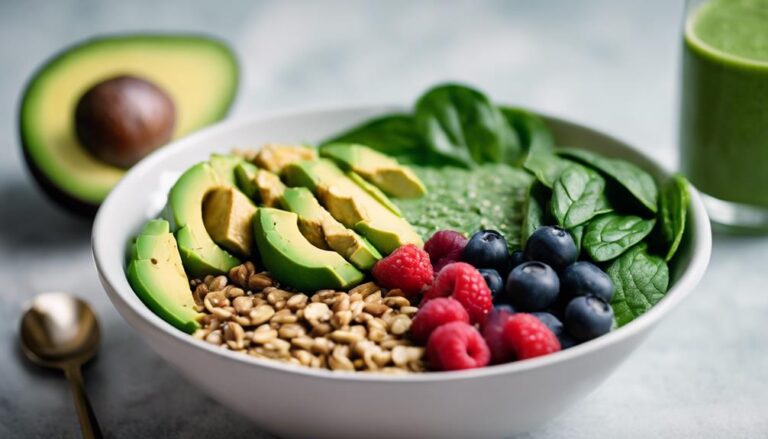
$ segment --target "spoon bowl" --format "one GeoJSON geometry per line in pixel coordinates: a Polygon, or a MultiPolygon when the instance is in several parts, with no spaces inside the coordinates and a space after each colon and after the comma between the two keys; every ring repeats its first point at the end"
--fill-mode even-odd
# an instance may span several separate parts
{"type": "Polygon", "coordinates": [[[21,344],[25,354],[32,362],[47,367],[61,368],[67,363],[83,364],[94,356],[100,341],[100,332],[96,317],[90,306],[82,300],[69,294],[59,292],[43,293],[34,298],[21,320],[21,344]]]}

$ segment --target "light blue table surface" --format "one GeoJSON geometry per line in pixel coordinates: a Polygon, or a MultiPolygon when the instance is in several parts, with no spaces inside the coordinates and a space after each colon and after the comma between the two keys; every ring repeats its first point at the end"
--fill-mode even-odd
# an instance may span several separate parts
{"type": "MultiPolygon", "coordinates": [[[[40,195],[23,168],[17,135],[17,109],[20,92],[28,76],[45,58],[63,46],[96,33],[141,30],[193,30],[213,33],[230,41],[240,54],[244,78],[232,118],[263,111],[313,106],[383,102],[410,103],[423,89],[440,80],[463,80],[478,85],[496,100],[525,105],[594,126],[631,142],[672,169],[676,162],[677,73],[682,2],[665,0],[641,1],[593,0],[567,1],[366,1],[330,2],[194,1],[0,0],[0,251],[0,438],[49,438],[78,436],[70,395],[61,376],[22,363],[15,338],[22,303],[36,293],[49,290],[74,291],[92,302],[102,318],[104,338],[99,358],[84,371],[92,400],[108,437],[256,438],[269,436],[186,383],[139,339],[114,311],[103,292],[92,264],[89,245],[90,224],[59,211],[40,195]]],[[[602,386],[572,409],[527,438],[768,438],[768,238],[715,236],[712,263],[701,285],[602,386]]]]}

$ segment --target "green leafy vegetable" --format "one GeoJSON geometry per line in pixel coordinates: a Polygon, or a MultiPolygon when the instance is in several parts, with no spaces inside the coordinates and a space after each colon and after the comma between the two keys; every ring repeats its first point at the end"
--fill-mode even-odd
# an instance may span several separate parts
{"type": "Polygon", "coordinates": [[[687,180],[683,176],[675,175],[661,188],[659,215],[661,230],[663,236],[668,246],[665,260],[670,261],[678,249],[684,235],[688,206],[690,202],[690,194],[687,180]]]}
{"type": "Polygon", "coordinates": [[[574,164],[574,162],[564,159],[548,151],[531,151],[526,157],[523,167],[530,172],[543,184],[547,187],[552,188],[555,182],[565,168],[574,164]]]}
{"type": "Polygon", "coordinates": [[[551,206],[552,213],[558,224],[567,229],[578,226],[588,221],[598,214],[606,203],[604,199],[605,180],[596,172],[581,166],[575,165],[565,169],[556,180],[554,185],[551,206]]]}
{"type": "Polygon", "coordinates": [[[509,124],[518,134],[523,149],[527,155],[545,152],[552,152],[554,148],[554,139],[544,120],[535,114],[524,109],[513,107],[502,107],[500,109],[509,124]]]}
{"type": "Polygon", "coordinates": [[[430,90],[417,101],[414,114],[417,130],[433,152],[468,167],[483,163],[516,163],[521,155],[521,149],[517,135],[510,126],[498,108],[483,94],[473,89],[460,85],[448,84],[438,86],[430,90]]]}
{"type": "Polygon", "coordinates": [[[623,326],[645,312],[663,298],[667,291],[669,283],[669,272],[667,264],[662,258],[648,254],[646,243],[641,243],[631,248],[609,266],[606,272],[614,284],[614,294],[612,300],[612,305],[618,325],[623,326]]]}
{"type": "Polygon", "coordinates": [[[626,189],[644,206],[652,212],[657,212],[658,189],[652,176],[637,166],[624,160],[606,158],[596,153],[585,150],[569,148],[560,150],[559,153],[573,159],[588,165],[610,177],[626,189]]]}
{"type": "Polygon", "coordinates": [[[539,182],[535,180],[530,186],[527,195],[524,207],[524,211],[521,232],[521,247],[524,247],[528,239],[537,228],[545,224],[546,206],[551,194],[550,190],[539,182]]]}
{"type": "Polygon", "coordinates": [[[402,114],[389,114],[366,122],[340,134],[323,141],[320,146],[335,143],[353,143],[362,144],[396,158],[403,163],[432,164],[433,160],[429,156],[429,150],[416,129],[414,120],[410,115],[402,114]]]}
{"type": "Polygon", "coordinates": [[[633,215],[626,216],[613,213],[609,213],[597,217],[587,225],[583,244],[586,251],[595,261],[602,262],[611,260],[619,256],[628,249],[641,241],[650,234],[653,229],[656,219],[647,220],[633,215]]]}
{"type": "Polygon", "coordinates": [[[577,254],[580,254],[583,244],[583,238],[586,227],[585,225],[581,225],[568,230],[571,235],[573,240],[576,245],[577,250],[577,254]]]}

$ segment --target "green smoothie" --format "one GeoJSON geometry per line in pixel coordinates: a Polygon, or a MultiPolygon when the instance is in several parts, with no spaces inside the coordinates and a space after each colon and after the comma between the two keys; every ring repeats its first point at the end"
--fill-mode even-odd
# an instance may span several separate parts
{"type": "Polygon", "coordinates": [[[768,0],[712,0],[693,10],[686,23],[682,72],[682,107],[680,131],[682,169],[699,189],[711,196],[721,200],[768,208],[768,0]]]}

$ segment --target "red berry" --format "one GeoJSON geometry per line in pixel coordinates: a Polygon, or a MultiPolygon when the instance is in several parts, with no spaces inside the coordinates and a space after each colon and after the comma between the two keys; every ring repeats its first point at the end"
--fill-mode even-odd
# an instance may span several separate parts
{"type": "Polygon", "coordinates": [[[555,334],[543,323],[538,318],[531,314],[521,313],[517,313],[508,318],[504,328],[504,336],[508,347],[512,349],[517,359],[521,360],[546,355],[561,350],[561,346],[555,334]]]}
{"type": "Polygon", "coordinates": [[[513,313],[508,310],[502,309],[494,309],[488,316],[482,328],[482,334],[491,352],[491,362],[494,364],[501,364],[515,360],[515,353],[507,344],[505,334],[506,323],[513,313]]]}
{"type": "Polygon", "coordinates": [[[372,274],[381,286],[388,288],[398,288],[408,295],[416,295],[431,284],[433,277],[433,270],[427,252],[412,244],[400,247],[388,256],[377,262],[372,269],[372,274]]]}
{"type": "Polygon", "coordinates": [[[467,238],[458,232],[450,230],[442,230],[433,234],[431,238],[424,243],[424,250],[430,255],[430,259],[433,265],[435,274],[440,271],[447,264],[461,260],[462,252],[468,241],[467,238]]]}
{"type": "Polygon", "coordinates": [[[413,340],[420,344],[424,344],[434,330],[443,325],[451,322],[458,321],[469,323],[470,319],[468,314],[464,307],[457,301],[452,298],[441,298],[431,300],[421,307],[414,317],[410,329],[413,340]]]}
{"type": "Polygon", "coordinates": [[[446,371],[476,368],[486,366],[490,359],[490,353],[488,347],[480,334],[474,327],[467,323],[458,321],[443,325],[436,329],[429,338],[426,349],[430,365],[433,369],[446,371]]]}
{"type": "Polygon", "coordinates": [[[438,297],[451,297],[461,303],[469,314],[471,323],[482,323],[492,308],[492,295],[482,275],[471,265],[461,262],[456,262],[447,265],[439,272],[430,289],[425,292],[422,304],[438,297]]]}

